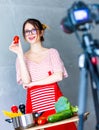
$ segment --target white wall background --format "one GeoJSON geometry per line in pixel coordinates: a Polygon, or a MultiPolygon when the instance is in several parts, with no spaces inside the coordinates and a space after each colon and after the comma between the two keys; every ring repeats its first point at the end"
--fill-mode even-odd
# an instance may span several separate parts
{"type": "MultiPolygon", "coordinates": [[[[5,117],[2,112],[2,110],[5,110],[10,111],[10,108],[13,104],[18,105],[22,102],[23,103],[25,103],[25,90],[23,90],[22,86],[18,86],[16,82],[15,67],[15,63],[16,55],[9,51],[9,45],[11,44],[13,36],[15,35],[19,35],[24,49],[24,51],[28,49],[28,44],[23,40],[22,33],[22,26],[24,22],[27,18],[36,18],[43,22],[41,23],[45,23],[51,28],[48,30],[46,30],[45,36],[45,40],[44,45],[47,47],[55,47],[59,51],[62,58],[67,69],[69,76],[68,78],[63,80],[64,81],[60,83],[60,86],[65,96],[69,98],[69,99],[73,105],[77,105],[78,104],[78,100],[79,78],[78,57],[78,56],[82,51],[82,50],[74,34],[68,35],[70,34],[66,34],[61,30],[60,25],[60,23],[62,19],[66,14],[67,9],[70,8],[74,0],[65,0],[67,1],[61,0],[0,0],[0,53],[0,130],[13,130],[13,125],[6,122],[5,121],[5,117]]],[[[88,90],[87,107],[87,111],[89,111],[90,115],[88,119],[85,123],[85,127],[87,130],[94,129],[96,124],[95,117],[93,101],[93,99],[90,86],[89,85],[88,90]]],[[[92,35],[96,38],[98,38],[98,33],[99,29],[98,24],[92,31],[92,35]]],[[[98,3],[99,5],[99,0],[89,0],[88,3],[98,3]]]]}

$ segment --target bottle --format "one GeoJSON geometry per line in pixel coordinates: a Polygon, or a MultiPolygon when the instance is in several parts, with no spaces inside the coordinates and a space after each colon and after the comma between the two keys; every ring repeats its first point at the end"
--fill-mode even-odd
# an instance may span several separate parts
{"type": "Polygon", "coordinates": [[[20,112],[23,114],[25,114],[25,104],[21,103],[19,106],[20,112]]]}

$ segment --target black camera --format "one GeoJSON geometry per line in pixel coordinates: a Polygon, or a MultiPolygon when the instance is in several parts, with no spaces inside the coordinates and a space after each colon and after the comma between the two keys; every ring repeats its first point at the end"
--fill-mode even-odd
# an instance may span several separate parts
{"type": "Polygon", "coordinates": [[[61,26],[64,32],[68,33],[72,33],[76,31],[76,30],[80,30],[81,31],[85,30],[86,23],[87,24],[92,24],[93,22],[97,24],[99,23],[99,4],[90,4],[88,5],[81,1],[77,1],[79,2],[74,2],[74,3],[70,9],[68,9],[67,13],[67,17],[64,17],[61,22],[61,26]]]}

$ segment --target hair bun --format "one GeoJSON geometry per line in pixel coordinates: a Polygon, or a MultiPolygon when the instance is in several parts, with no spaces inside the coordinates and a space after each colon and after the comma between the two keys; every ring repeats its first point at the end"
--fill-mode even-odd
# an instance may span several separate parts
{"type": "Polygon", "coordinates": [[[43,30],[47,29],[48,28],[49,30],[49,26],[45,25],[47,24],[42,24],[43,30]]]}

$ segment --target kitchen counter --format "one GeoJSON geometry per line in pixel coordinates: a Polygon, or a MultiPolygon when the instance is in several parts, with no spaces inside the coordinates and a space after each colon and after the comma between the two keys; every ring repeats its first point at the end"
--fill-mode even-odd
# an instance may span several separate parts
{"type": "MultiPolygon", "coordinates": [[[[73,122],[78,122],[79,119],[78,116],[73,116],[75,117],[71,117],[71,118],[60,121],[53,123],[48,123],[44,125],[35,126],[24,130],[36,130],[41,129],[39,130],[44,130],[44,128],[46,128],[54,126],[68,123],[73,122]]],[[[85,116],[85,120],[86,120],[89,114],[89,112],[85,113],[84,118],[85,116]]]]}

